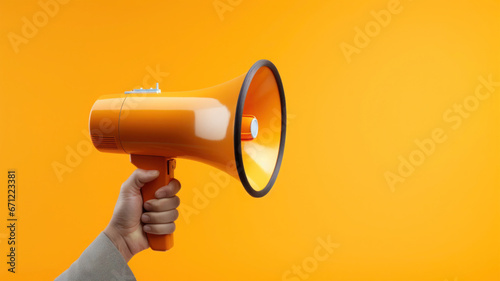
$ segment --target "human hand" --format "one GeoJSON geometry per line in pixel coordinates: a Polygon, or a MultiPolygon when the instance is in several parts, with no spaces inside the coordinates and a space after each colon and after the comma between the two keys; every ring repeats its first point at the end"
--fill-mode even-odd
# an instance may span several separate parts
{"type": "Polygon", "coordinates": [[[179,197],[174,195],[180,190],[181,185],[176,179],[172,179],[169,184],[158,189],[155,194],[156,199],[149,200],[143,204],[143,201],[140,189],[147,183],[157,178],[159,174],[159,171],[137,169],[132,174],[122,185],[118,199],[110,222],[104,231],[107,236],[111,240],[127,262],[136,254],[141,251],[149,248],[148,240],[145,232],[160,235],[173,233],[175,229],[174,221],[178,218],[178,212],[176,209],[180,203],[179,197]],[[145,211],[143,214],[143,207],[145,211]]]}

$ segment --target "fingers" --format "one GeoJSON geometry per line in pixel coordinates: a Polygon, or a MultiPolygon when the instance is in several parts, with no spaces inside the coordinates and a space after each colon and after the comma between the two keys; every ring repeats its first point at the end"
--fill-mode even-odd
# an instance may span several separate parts
{"type": "Polygon", "coordinates": [[[161,198],[165,198],[174,197],[179,191],[181,187],[181,185],[179,181],[175,179],[172,179],[167,185],[160,188],[155,192],[155,197],[159,199],[161,198]]]}
{"type": "Polygon", "coordinates": [[[175,196],[170,198],[154,199],[148,200],[144,205],[144,209],[149,212],[162,212],[175,209],[180,205],[180,201],[179,197],[175,196]]]}
{"type": "Polygon", "coordinates": [[[138,190],[142,187],[143,187],[145,183],[149,182],[157,178],[159,174],[159,171],[155,170],[148,170],[136,169],[131,175],[124,183],[122,186],[123,189],[127,189],[138,190]]]}
{"type": "Polygon", "coordinates": [[[178,211],[176,209],[163,212],[147,212],[142,215],[141,219],[143,223],[152,224],[164,224],[173,222],[177,219],[179,215],[178,211]]]}
{"type": "Polygon", "coordinates": [[[175,224],[173,223],[169,223],[167,224],[148,224],[143,227],[143,230],[147,233],[160,235],[169,234],[173,233],[175,230],[175,224]]]}
{"type": "Polygon", "coordinates": [[[178,218],[179,214],[176,209],[180,204],[180,199],[175,195],[181,188],[179,181],[172,179],[167,185],[158,189],[155,194],[156,199],[151,199],[144,203],[144,209],[147,211],[141,215],[141,221],[145,224],[142,229],[147,233],[161,235],[173,233],[175,229],[174,221],[178,218]]]}
{"type": "Polygon", "coordinates": [[[178,205],[178,197],[171,198],[155,199],[149,201],[156,201],[158,204],[158,210],[163,210],[165,211],[147,212],[143,213],[141,217],[141,221],[145,224],[143,228],[144,232],[154,234],[160,235],[173,233],[175,229],[174,221],[178,218],[179,214],[177,210],[175,209],[178,205]],[[174,209],[167,209],[172,207],[174,209]]]}

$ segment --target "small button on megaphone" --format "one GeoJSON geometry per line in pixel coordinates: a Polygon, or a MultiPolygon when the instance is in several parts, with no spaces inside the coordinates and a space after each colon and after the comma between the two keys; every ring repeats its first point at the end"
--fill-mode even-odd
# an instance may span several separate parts
{"type": "MultiPolygon", "coordinates": [[[[142,187],[143,201],[153,199],[155,191],[169,182],[175,168],[175,158],[185,158],[205,163],[221,170],[240,180],[246,191],[253,197],[262,197],[268,193],[275,181],[279,171],[283,155],[286,131],[286,108],[283,86],[277,68],[269,60],[260,60],[253,65],[247,73],[225,83],[205,89],[181,92],[170,92],[162,93],[158,86],[154,89],[138,89],[120,94],[100,97],[93,106],[90,115],[89,126],[92,142],[99,151],[130,154],[132,163],[139,168],[149,170],[160,170],[160,177],[142,187]]],[[[152,250],[167,250],[173,246],[173,235],[160,235],[146,234],[152,250]]]]}

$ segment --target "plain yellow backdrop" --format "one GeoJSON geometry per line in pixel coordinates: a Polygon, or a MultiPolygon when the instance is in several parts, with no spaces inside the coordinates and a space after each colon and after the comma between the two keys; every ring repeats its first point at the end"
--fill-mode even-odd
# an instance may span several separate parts
{"type": "Polygon", "coordinates": [[[251,198],[236,179],[225,185],[214,177],[215,168],[182,159],[177,162],[176,177],[182,182],[181,201],[192,212],[178,218],[174,249],[166,253],[143,251],[128,263],[138,280],[312,280],[489,281],[500,280],[500,139],[499,130],[500,86],[481,87],[480,77],[500,82],[500,1],[441,1],[419,0],[327,1],[202,0],[198,1],[97,1],[67,0],[52,6],[50,16],[36,0],[4,0],[0,2],[0,172],[3,176],[0,200],[0,280],[51,280],[65,270],[108,224],[121,184],[134,169],[127,156],[100,153],[90,146],[87,129],[89,110],[100,95],[120,93],[138,86],[151,86],[158,80],[163,91],[193,90],[219,84],[246,72],[255,61],[266,58],[275,63],[283,79],[288,109],[288,132],[283,165],[276,184],[266,198],[251,198]],[[7,169],[16,169],[18,178],[17,274],[7,273],[7,169]],[[386,174],[397,175],[403,158],[418,164],[392,185],[387,183],[386,174]],[[425,155],[416,143],[432,138],[436,129],[446,138],[425,155]],[[334,251],[314,255],[324,239],[336,244],[334,251]],[[214,185],[219,187],[203,202],[198,197],[214,185]],[[478,88],[489,96],[480,100],[474,97],[478,88]],[[58,164],[68,167],[62,174],[53,168],[58,164]],[[471,109],[461,114],[454,110],[460,106],[471,109]]]}

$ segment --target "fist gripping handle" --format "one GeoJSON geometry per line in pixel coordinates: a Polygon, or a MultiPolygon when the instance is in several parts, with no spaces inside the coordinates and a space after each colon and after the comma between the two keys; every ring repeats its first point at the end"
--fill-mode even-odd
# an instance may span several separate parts
{"type": "MultiPolygon", "coordinates": [[[[174,176],[175,163],[175,159],[170,159],[159,156],[137,155],[131,154],[131,163],[138,168],[146,170],[158,170],[160,173],[158,177],[154,180],[145,184],[141,189],[143,199],[143,203],[151,199],[155,199],[155,192],[163,186],[167,185],[174,176]]],[[[173,234],[161,235],[147,233],[146,232],[150,248],[156,251],[166,251],[173,247],[173,234]]]]}

